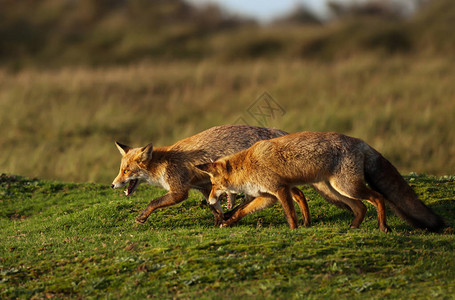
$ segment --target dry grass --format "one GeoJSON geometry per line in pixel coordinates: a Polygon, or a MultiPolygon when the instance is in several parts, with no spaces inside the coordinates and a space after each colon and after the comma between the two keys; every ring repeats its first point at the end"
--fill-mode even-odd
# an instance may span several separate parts
{"type": "Polygon", "coordinates": [[[165,145],[215,125],[233,123],[240,117],[253,126],[259,123],[246,111],[265,90],[285,109],[286,113],[267,120],[267,126],[280,128],[289,131],[337,131],[362,138],[383,153],[404,173],[411,171],[438,175],[452,174],[455,167],[455,138],[453,133],[455,109],[455,69],[451,59],[418,60],[411,58],[399,57],[384,59],[363,56],[330,63],[295,60],[258,60],[245,62],[223,63],[205,60],[201,62],[145,63],[128,66],[93,69],[84,67],[44,71],[25,70],[15,73],[0,70],[0,170],[10,173],[73,181],[93,181],[109,183],[118,171],[119,155],[112,142],[116,140],[136,146],[152,141],[157,145],[165,145]]]}

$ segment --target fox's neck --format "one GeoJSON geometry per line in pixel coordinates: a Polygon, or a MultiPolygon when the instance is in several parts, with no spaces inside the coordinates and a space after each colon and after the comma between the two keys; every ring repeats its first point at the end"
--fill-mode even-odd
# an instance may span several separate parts
{"type": "Polygon", "coordinates": [[[152,163],[161,163],[165,161],[169,161],[170,156],[169,147],[170,146],[163,146],[165,147],[160,147],[154,148],[152,154],[152,159],[149,161],[152,163]]]}
{"type": "Polygon", "coordinates": [[[248,178],[248,174],[251,170],[246,166],[250,165],[247,163],[248,155],[247,156],[248,152],[244,150],[232,155],[231,155],[226,158],[227,159],[225,160],[230,162],[231,170],[232,173],[230,177],[232,184],[236,186],[240,186],[242,185],[245,178],[248,178]]]}
{"type": "Polygon", "coordinates": [[[231,185],[232,190],[245,193],[245,194],[253,197],[257,197],[268,191],[261,185],[261,176],[260,167],[255,157],[253,152],[247,149],[235,154],[230,157],[230,163],[232,167],[232,174],[228,177],[230,177],[232,186],[231,185]]]}
{"type": "Polygon", "coordinates": [[[169,145],[164,147],[158,147],[153,149],[152,156],[150,160],[146,164],[145,168],[153,175],[157,173],[161,173],[164,170],[170,165],[177,164],[177,165],[185,163],[185,155],[183,152],[175,151],[169,151],[169,145]]]}

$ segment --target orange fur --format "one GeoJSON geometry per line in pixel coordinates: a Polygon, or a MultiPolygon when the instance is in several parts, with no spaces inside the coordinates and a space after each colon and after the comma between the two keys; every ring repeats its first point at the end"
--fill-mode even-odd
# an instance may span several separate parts
{"type": "MultiPolygon", "coordinates": [[[[147,182],[154,185],[160,186],[168,190],[167,194],[151,201],[135,220],[140,223],[144,223],[150,214],[157,209],[177,204],[187,199],[190,188],[199,190],[207,199],[211,189],[210,176],[196,168],[195,165],[213,161],[220,157],[238,152],[249,147],[258,141],[282,136],[288,133],[279,130],[243,125],[225,125],[211,128],[200,133],[182,140],[170,146],[154,148],[152,144],[142,147],[135,148],[116,143],[117,148],[122,155],[120,170],[118,175],[112,183],[112,188],[121,188],[128,185],[126,194],[131,195],[140,183],[147,182]]],[[[223,212],[217,198],[214,202],[209,201],[210,207],[215,217],[215,225],[223,221],[223,212]]],[[[231,201],[235,200],[231,196],[231,201]]]]}
{"type": "Polygon", "coordinates": [[[436,231],[444,226],[442,219],[438,216],[419,199],[394,167],[379,153],[361,140],[336,133],[301,132],[258,142],[248,149],[198,167],[211,176],[212,190],[209,196],[209,201],[224,191],[235,193],[241,192],[256,198],[241,207],[224,224],[232,225],[248,213],[267,207],[279,200],[283,208],[290,227],[296,228],[296,218],[292,200],[292,187],[301,184],[310,184],[329,201],[341,206],[349,208],[355,215],[351,227],[358,228],[365,217],[366,208],[362,202],[362,199],[374,205],[377,209],[379,229],[387,233],[390,229],[386,222],[385,202],[387,202],[396,213],[415,227],[436,231]],[[366,186],[366,181],[370,186],[366,186]]]}

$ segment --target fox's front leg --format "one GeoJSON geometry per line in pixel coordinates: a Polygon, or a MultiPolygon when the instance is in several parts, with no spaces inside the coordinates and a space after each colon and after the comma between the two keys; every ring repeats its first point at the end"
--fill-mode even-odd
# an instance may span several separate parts
{"type": "Polygon", "coordinates": [[[187,199],[188,197],[188,189],[183,191],[175,192],[171,192],[171,191],[164,195],[151,201],[143,211],[139,215],[136,219],[136,223],[144,223],[152,212],[157,209],[177,204],[187,199]]]}
{"type": "Polygon", "coordinates": [[[255,198],[247,197],[244,202],[235,208],[231,212],[233,213],[228,214],[229,218],[225,218],[225,222],[220,227],[226,227],[231,226],[238,222],[244,217],[249,214],[264,209],[273,205],[277,201],[276,197],[268,195],[263,195],[265,196],[260,196],[255,198]]]}
{"type": "Polygon", "coordinates": [[[224,216],[223,211],[221,205],[218,200],[215,204],[209,204],[209,207],[212,212],[214,216],[214,222],[215,226],[217,226],[221,225],[224,219],[224,216]]]}
{"type": "Polygon", "coordinates": [[[232,216],[240,209],[255,199],[254,197],[247,195],[245,195],[245,197],[242,202],[231,210],[224,213],[224,221],[228,220],[232,216]]]}

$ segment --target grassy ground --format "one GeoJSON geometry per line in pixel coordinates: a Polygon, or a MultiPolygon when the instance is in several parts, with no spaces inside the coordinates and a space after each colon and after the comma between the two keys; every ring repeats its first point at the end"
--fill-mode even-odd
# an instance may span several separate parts
{"type": "Polygon", "coordinates": [[[450,58],[434,58],[426,60],[403,57],[384,58],[357,56],[350,59],[329,63],[294,60],[258,60],[242,62],[219,63],[211,61],[163,63],[146,63],[124,67],[113,67],[94,69],[86,67],[51,70],[25,70],[15,73],[0,71],[0,171],[32,177],[57,179],[64,181],[110,183],[117,173],[120,156],[114,145],[115,140],[134,146],[140,146],[152,142],[157,146],[167,145],[215,125],[239,122],[280,128],[289,132],[310,130],[317,131],[336,131],[362,138],[382,153],[404,174],[411,171],[437,175],[452,174],[455,167],[455,136],[453,132],[453,117],[455,113],[455,67],[450,58]],[[251,115],[249,109],[264,92],[268,93],[281,108],[266,118],[251,115]]]}
{"type": "Polygon", "coordinates": [[[433,234],[413,229],[389,212],[389,224],[394,231],[390,235],[379,232],[374,208],[369,207],[367,217],[359,230],[347,229],[352,215],[324,202],[310,190],[306,190],[313,219],[313,227],[289,231],[280,206],[248,216],[233,228],[213,228],[211,214],[201,200],[201,194],[192,193],[189,199],[180,205],[153,213],[146,224],[138,225],[133,221],[139,212],[151,199],[165,193],[160,189],[143,186],[131,197],[123,197],[119,191],[112,191],[106,185],[90,184],[72,184],[28,179],[16,176],[0,175],[0,298],[42,298],[55,296],[73,298],[141,298],[146,296],[153,298],[273,298],[288,299],[355,298],[450,299],[455,292],[455,246],[452,232],[454,212],[455,182],[453,175],[442,177],[412,176],[406,177],[421,199],[445,219],[449,228],[443,233],[433,234]]]}

